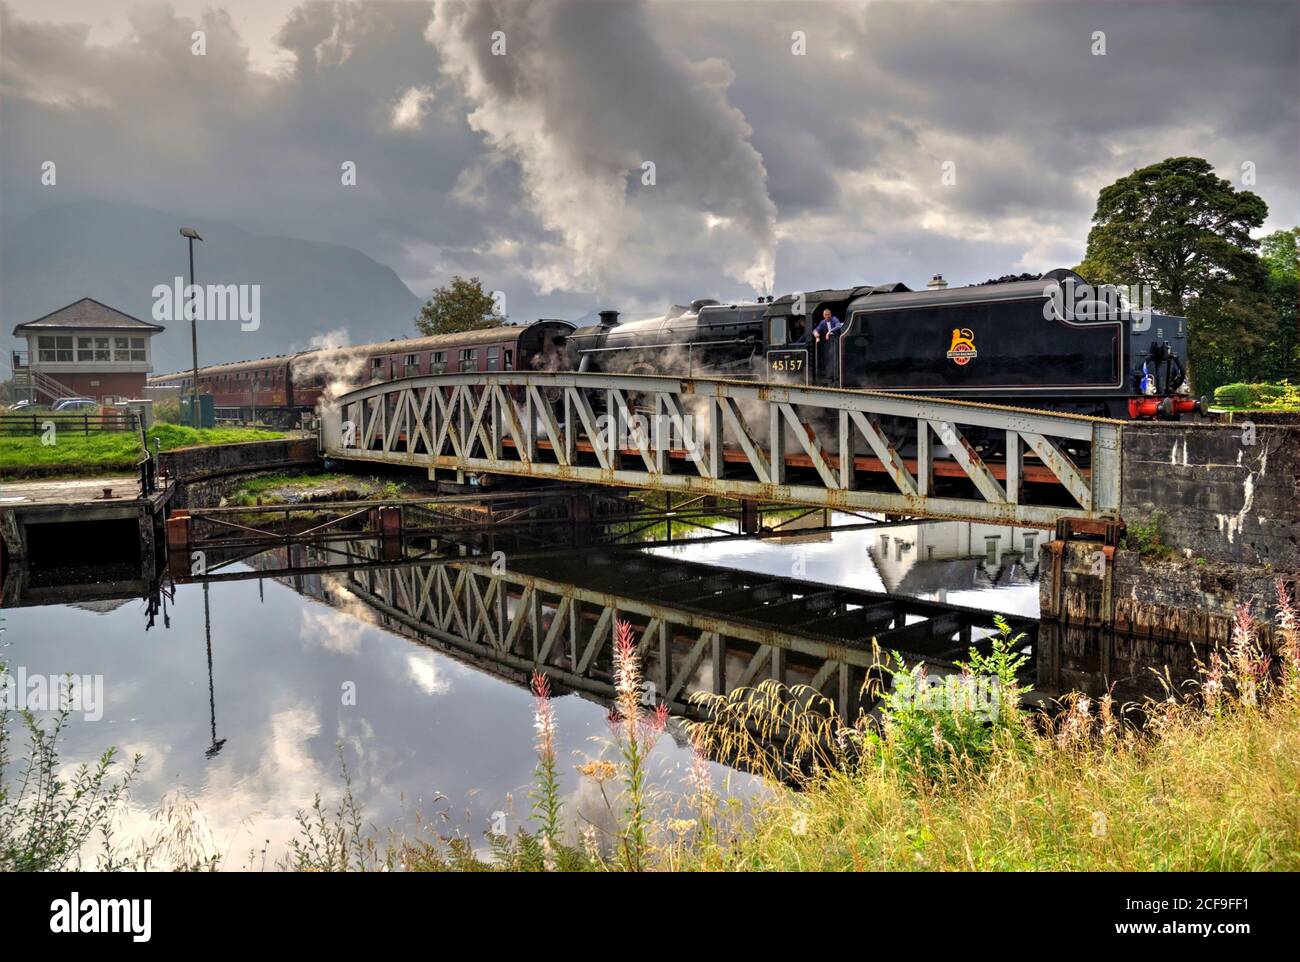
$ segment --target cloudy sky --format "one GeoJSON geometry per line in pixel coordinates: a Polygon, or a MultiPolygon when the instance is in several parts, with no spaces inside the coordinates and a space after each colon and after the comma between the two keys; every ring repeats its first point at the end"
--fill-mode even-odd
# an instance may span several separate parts
{"type": "Polygon", "coordinates": [[[228,220],[250,231],[346,244],[393,268],[421,297],[453,273],[478,274],[489,288],[504,290],[512,317],[575,316],[596,307],[650,309],[691,298],[900,280],[916,287],[938,271],[956,283],[1077,263],[1098,188],[1133,169],[1176,154],[1202,155],[1239,186],[1247,163],[1271,212],[1267,229],[1293,226],[1300,206],[1300,3],[1284,2],[659,2],[294,3],[281,0],[136,4],[119,0],[6,0],[1,4],[0,229],[56,201],[92,196],[228,220]],[[41,163],[57,161],[57,188],[40,185],[41,163]],[[346,162],[356,164],[356,187],[341,183],[346,162]]]}

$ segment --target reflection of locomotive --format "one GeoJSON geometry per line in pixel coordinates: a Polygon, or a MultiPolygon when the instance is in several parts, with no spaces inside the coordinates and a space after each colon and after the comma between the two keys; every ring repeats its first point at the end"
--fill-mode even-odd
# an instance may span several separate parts
{"type": "Polygon", "coordinates": [[[1171,417],[1198,410],[1185,375],[1187,327],[1182,317],[1154,314],[1146,318],[1097,300],[1061,308],[1060,285],[1086,283],[1073,272],[1058,269],[1037,279],[913,292],[902,284],[806,292],[749,304],[725,305],[703,300],[656,318],[619,324],[612,312],[602,313],[600,325],[579,329],[567,338],[568,364],[578,370],[640,373],[703,374],[919,394],[1128,418],[1171,417]],[[807,334],[827,309],[845,324],[832,338],[815,341],[807,334]]]}

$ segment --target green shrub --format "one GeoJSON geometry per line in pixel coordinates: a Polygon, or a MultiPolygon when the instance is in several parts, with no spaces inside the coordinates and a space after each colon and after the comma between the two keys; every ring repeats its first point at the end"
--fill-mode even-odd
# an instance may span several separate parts
{"type": "Polygon", "coordinates": [[[1156,511],[1147,520],[1134,520],[1127,523],[1123,547],[1136,551],[1144,557],[1161,557],[1169,553],[1170,549],[1163,541],[1163,524],[1165,517],[1163,512],[1156,511]]]}
{"type": "Polygon", "coordinates": [[[1215,389],[1214,398],[1216,404],[1233,407],[1246,407],[1254,400],[1254,395],[1250,385],[1239,382],[1221,386],[1215,389]]]}
{"type": "Polygon", "coordinates": [[[180,420],[179,403],[179,399],[174,399],[160,401],[154,404],[154,416],[157,421],[173,424],[179,424],[180,420]]]}
{"type": "MultiPolygon", "coordinates": [[[[86,847],[95,839],[101,840],[104,852],[112,853],[112,822],[126,800],[127,788],[138,772],[141,756],[135,756],[118,782],[109,777],[118,752],[110,747],[92,764],[81,764],[68,771],[61,760],[59,745],[71,714],[68,710],[58,711],[48,728],[37,721],[33,713],[5,708],[0,709],[0,872],[81,870],[86,847]],[[18,761],[16,773],[12,770],[10,722],[19,717],[28,740],[28,750],[18,761]]],[[[5,682],[6,666],[0,662],[0,686],[5,682]]]]}
{"type": "Polygon", "coordinates": [[[1240,409],[1275,410],[1287,411],[1300,409],[1300,387],[1285,380],[1275,383],[1235,383],[1222,386],[1214,391],[1214,401],[1217,406],[1240,409]]]}

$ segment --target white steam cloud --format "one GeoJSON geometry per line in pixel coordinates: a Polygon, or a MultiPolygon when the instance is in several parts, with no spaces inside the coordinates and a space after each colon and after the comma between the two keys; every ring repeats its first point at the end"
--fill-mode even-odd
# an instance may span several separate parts
{"type": "Polygon", "coordinates": [[[761,292],[772,290],[776,247],[776,209],[769,195],[763,158],[748,141],[752,131],[743,114],[727,102],[727,91],[735,76],[727,63],[714,59],[695,64],[659,46],[641,3],[594,3],[571,0],[523,2],[516,0],[438,0],[425,38],[440,52],[443,72],[454,79],[472,106],[467,121],[493,148],[519,164],[528,205],[545,228],[558,234],[562,243],[539,252],[529,272],[543,293],[558,289],[605,289],[618,254],[643,245],[653,223],[719,260],[721,270],[761,292]],[[643,184],[644,162],[654,163],[655,185],[643,184]]]}

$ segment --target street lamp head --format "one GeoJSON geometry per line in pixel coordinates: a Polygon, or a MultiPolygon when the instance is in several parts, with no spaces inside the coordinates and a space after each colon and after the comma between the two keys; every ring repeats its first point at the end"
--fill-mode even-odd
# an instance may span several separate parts
{"type": "Polygon", "coordinates": [[[183,227],[179,229],[181,235],[189,239],[202,241],[202,238],[195,229],[187,227],[183,227]]]}

